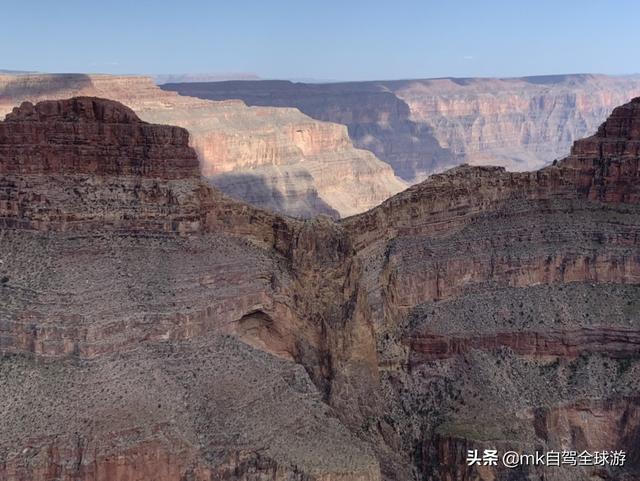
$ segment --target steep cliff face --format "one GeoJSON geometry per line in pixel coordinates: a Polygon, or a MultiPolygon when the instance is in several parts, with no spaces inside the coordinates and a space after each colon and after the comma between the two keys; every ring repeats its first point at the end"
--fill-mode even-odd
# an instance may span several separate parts
{"type": "Polygon", "coordinates": [[[379,478],[379,466],[369,447],[344,426],[299,362],[305,361],[311,374],[326,356],[319,341],[321,326],[302,322],[305,306],[299,305],[290,292],[300,283],[291,266],[290,247],[301,235],[301,224],[228,199],[207,185],[199,176],[198,161],[185,129],[143,123],[128,107],[106,100],[85,97],[21,105],[0,124],[0,224],[2,228],[0,239],[0,397],[3,410],[0,432],[0,478],[4,480],[184,480],[241,479],[359,481],[379,478]]]}
{"type": "Polygon", "coordinates": [[[16,105],[27,100],[33,102],[82,95],[114,99],[130,107],[145,121],[182,126],[189,131],[192,145],[200,157],[203,174],[225,193],[260,207],[297,216],[308,217],[321,213],[336,217],[351,215],[368,209],[404,188],[405,184],[394,175],[390,167],[367,151],[354,148],[343,125],[317,121],[292,108],[273,108],[247,107],[242,101],[210,102],[162,91],[149,78],[69,74],[65,75],[34,75],[0,76],[0,114],[8,112],[16,105]]]}
{"type": "Polygon", "coordinates": [[[357,254],[364,266],[361,280],[375,329],[384,406],[372,429],[399,452],[413,453],[413,459],[425,479],[468,480],[548,479],[561,480],[606,479],[637,479],[637,402],[639,368],[640,232],[638,142],[639,99],[616,109],[594,136],[575,143],[570,157],[533,173],[509,173],[500,168],[463,166],[433,177],[360,216],[345,220],[343,226],[353,233],[357,254]],[[626,450],[629,462],[622,472],[611,468],[546,468],[526,466],[516,470],[483,466],[470,468],[465,465],[467,448],[501,450],[626,450]]]}
{"type": "Polygon", "coordinates": [[[640,94],[640,79],[636,77],[609,77],[601,75],[566,75],[509,79],[446,79],[340,83],[334,84],[306,84],[281,81],[238,81],[203,83],[165,84],[163,89],[207,99],[241,99],[251,105],[296,107],[313,118],[346,124],[356,146],[369,150],[392,166],[397,175],[412,183],[422,180],[428,175],[462,163],[501,165],[513,170],[535,169],[567,155],[573,141],[590,134],[604,121],[613,108],[640,94]]]}
{"type": "Polygon", "coordinates": [[[640,158],[640,98],[616,109],[594,136],[575,143],[571,156],[537,172],[506,172],[503,168],[462,166],[432,177],[363,214],[339,221],[323,216],[304,221],[278,216],[226,198],[196,175],[197,160],[182,129],[143,123],[125,106],[98,98],[21,105],[0,127],[0,222],[0,405],[4,406],[0,435],[0,479],[293,480],[532,480],[637,479],[640,470],[638,394],[640,390],[640,158]],[[624,467],[467,467],[466,449],[524,450],[626,450],[628,462],[624,467]]]}
{"type": "Polygon", "coordinates": [[[574,141],[594,132],[616,106],[626,102],[640,94],[640,80],[636,77],[609,77],[597,75],[572,75],[496,80],[473,79],[460,81],[448,80],[409,83],[396,90],[396,94],[408,104],[414,121],[427,124],[432,128],[441,146],[461,155],[467,163],[503,165],[513,170],[526,170],[540,167],[565,156],[574,141]]]}

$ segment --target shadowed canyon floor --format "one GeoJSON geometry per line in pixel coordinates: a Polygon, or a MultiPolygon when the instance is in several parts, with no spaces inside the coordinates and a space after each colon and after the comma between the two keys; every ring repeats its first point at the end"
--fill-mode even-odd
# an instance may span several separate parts
{"type": "Polygon", "coordinates": [[[83,97],[21,105],[0,122],[0,429],[0,480],[99,480],[103,481],[166,480],[321,481],[408,480],[557,481],[640,480],[640,98],[616,109],[594,136],[576,142],[569,157],[536,172],[506,172],[503,168],[461,166],[425,180],[364,213],[336,222],[325,215],[305,221],[270,213],[226,197],[200,177],[198,159],[183,128],[144,123],[130,108],[109,100],[83,97]],[[628,460],[624,467],[522,468],[466,467],[466,449],[626,449],[628,460]]]}
{"type": "Polygon", "coordinates": [[[207,99],[241,99],[250,105],[296,107],[313,118],[348,125],[350,136],[357,147],[367,149],[392,166],[397,175],[411,183],[423,180],[428,175],[464,163],[480,165],[502,165],[512,170],[530,170],[538,168],[567,155],[573,141],[593,133],[615,107],[640,94],[640,76],[616,77],[601,75],[559,75],[504,79],[480,78],[444,78],[440,79],[310,84],[281,81],[243,81],[176,83],[161,85],[163,89],[207,99]]]}
{"type": "Polygon", "coordinates": [[[314,120],[294,108],[247,107],[241,100],[215,102],[183,96],[161,90],[147,77],[70,74],[33,74],[29,75],[0,75],[0,114],[4,115],[21,102],[60,99],[76,96],[95,96],[117,100],[130,107],[145,121],[181,126],[189,131],[192,145],[199,155],[202,173],[218,188],[233,197],[263,208],[307,218],[319,214],[342,217],[365,211],[405,188],[407,184],[395,176],[391,168],[368,151],[354,148],[344,125],[314,120]]]}

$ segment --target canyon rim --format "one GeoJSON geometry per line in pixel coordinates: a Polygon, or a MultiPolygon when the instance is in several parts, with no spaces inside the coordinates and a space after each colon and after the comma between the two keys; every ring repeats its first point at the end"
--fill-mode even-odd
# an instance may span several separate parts
{"type": "Polygon", "coordinates": [[[638,345],[640,289],[640,97],[616,108],[594,135],[575,142],[569,156],[535,172],[509,172],[500,167],[462,165],[430,177],[361,214],[337,221],[326,215],[302,220],[263,210],[227,197],[204,179],[186,129],[143,122],[133,110],[118,102],[92,96],[17,105],[0,124],[0,301],[0,392],[3,422],[0,431],[0,479],[7,480],[410,480],[529,480],[638,479],[640,422],[638,345]],[[466,466],[466,451],[490,447],[520,449],[627,450],[625,466],[539,467],[466,466]]]}
{"type": "Polygon", "coordinates": [[[638,60],[640,1],[626,0],[441,2],[417,0],[351,2],[286,0],[49,2],[35,1],[2,3],[0,91],[0,481],[640,481],[640,67],[638,60]]]}

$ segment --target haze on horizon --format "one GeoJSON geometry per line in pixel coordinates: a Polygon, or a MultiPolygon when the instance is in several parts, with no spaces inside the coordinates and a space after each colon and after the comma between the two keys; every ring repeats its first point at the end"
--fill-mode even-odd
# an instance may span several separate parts
{"type": "Polygon", "coordinates": [[[335,80],[368,80],[447,77],[504,77],[572,73],[630,74],[640,72],[638,59],[640,3],[631,0],[554,2],[549,0],[518,2],[500,0],[445,2],[411,0],[394,3],[356,0],[345,3],[332,0],[317,2],[299,0],[226,2],[195,0],[181,2],[116,0],[99,4],[68,0],[63,4],[41,0],[29,2],[8,2],[2,7],[4,19],[0,49],[1,69],[53,72],[99,72],[112,74],[252,73],[264,78],[335,80]]]}

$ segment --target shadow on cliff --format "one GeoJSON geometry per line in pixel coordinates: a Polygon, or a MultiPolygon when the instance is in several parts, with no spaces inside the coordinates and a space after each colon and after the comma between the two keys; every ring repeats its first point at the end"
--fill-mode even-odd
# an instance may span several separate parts
{"type": "Polygon", "coordinates": [[[59,99],[70,97],[69,91],[79,91],[92,88],[93,84],[89,75],[83,74],[38,74],[37,77],[43,81],[35,83],[32,76],[23,76],[17,75],[5,83],[0,80],[0,104],[8,103],[13,99],[17,107],[26,98],[36,98],[59,99]]]}
{"type": "MultiPolygon", "coordinates": [[[[621,449],[626,449],[628,459],[625,465],[633,471],[638,477],[640,480],[640,446],[637,440],[640,439],[640,424],[635,429],[631,430],[621,441],[620,445],[621,449]]],[[[631,399],[632,406],[635,407],[635,413],[631,414],[637,414],[640,409],[640,397],[635,397],[631,399]]],[[[628,419],[627,414],[624,419],[628,419]]]]}
{"type": "MultiPolygon", "coordinates": [[[[411,120],[411,111],[409,105],[403,100],[388,92],[383,92],[382,95],[389,97],[393,103],[391,121],[381,120],[359,123],[347,124],[349,135],[357,147],[370,150],[379,158],[392,166],[397,176],[408,182],[413,183],[421,181],[430,174],[441,172],[462,162],[450,149],[443,148],[435,136],[431,126],[411,120]]],[[[383,111],[379,113],[384,117],[388,116],[389,111],[383,111]]]]}
{"type": "Polygon", "coordinates": [[[239,81],[176,83],[168,83],[160,86],[163,90],[174,91],[180,94],[211,100],[241,99],[249,106],[292,107],[317,120],[333,122],[346,125],[350,136],[355,146],[372,152],[380,159],[392,166],[396,174],[404,180],[414,182],[431,173],[441,171],[460,162],[453,152],[441,147],[430,126],[411,120],[411,111],[408,104],[393,93],[392,89],[400,86],[408,81],[382,82],[356,82],[321,84],[294,83],[282,80],[267,81],[239,81]]]}
{"type": "Polygon", "coordinates": [[[319,197],[318,193],[312,185],[313,178],[307,173],[298,175],[303,175],[302,183],[308,187],[302,191],[289,191],[269,183],[264,175],[253,173],[238,173],[234,172],[217,175],[208,179],[212,185],[230,197],[250,204],[256,207],[299,218],[311,218],[321,214],[327,215],[335,219],[340,218],[340,214],[319,197]]]}

